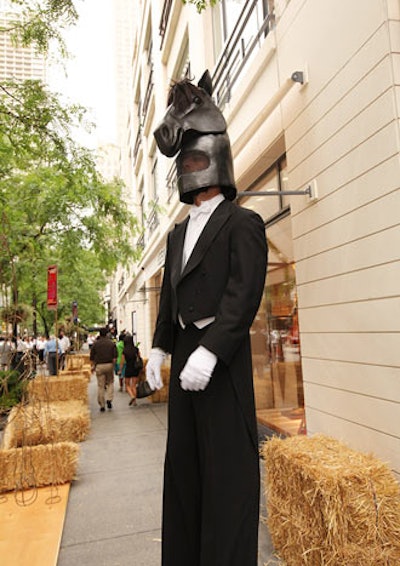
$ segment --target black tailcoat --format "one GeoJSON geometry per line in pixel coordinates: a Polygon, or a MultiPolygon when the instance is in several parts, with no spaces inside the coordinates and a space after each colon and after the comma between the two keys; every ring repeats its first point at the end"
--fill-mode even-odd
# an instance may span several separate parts
{"type": "Polygon", "coordinates": [[[260,216],[225,199],[213,213],[200,236],[186,265],[182,271],[183,246],[188,218],[169,234],[159,313],[152,345],[172,354],[168,420],[168,435],[164,482],[163,523],[163,566],[257,566],[257,546],[259,491],[259,466],[249,330],[258,308],[263,293],[267,261],[267,248],[264,225],[260,216]],[[188,357],[200,344],[217,355],[218,362],[206,391],[190,392],[181,390],[179,377],[188,357]],[[202,330],[197,329],[192,323],[212,315],[216,321],[202,330]],[[178,322],[178,313],[186,326],[183,331],[178,322]]]}

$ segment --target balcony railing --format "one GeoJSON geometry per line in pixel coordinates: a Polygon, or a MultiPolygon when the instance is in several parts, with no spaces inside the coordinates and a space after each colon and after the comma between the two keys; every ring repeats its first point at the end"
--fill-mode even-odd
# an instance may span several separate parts
{"type": "Polygon", "coordinates": [[[173,0],[165,0],[164,3],[160,22],[159,27],[159,33],[161,37],[161,42],[160,49],[161,49],[164,41],[166,30],[168,23],[170,15],[173,2],[173,0]]]}
{"type": "Polygon", "coordinates": [[[169,203],[173,195],[177,189],[177,171],[175,161],[174,161],[167,174],[166,180],[167,190],[167,197],[169,203]]]}
{"type": "Polygon", "coordinates": [[[144,230],[143,232],[139,237],[136,242],[136,246],[139,250],[143,251],[145,246],[145,235],[144,230]]]}
{"type": "Polygon", "coordinates": [[[147,227],[150,235],[154,232],[159,225],[159,218],[157,208],[157,203],[155,203],[152,207],[148,216],[147,223],[147,227]]]}
{"type": "Polygon", "coordinates": [[[122,291],[121,290],[123,287],[125,283],[125,278],[123,273],[122,275],[118,282],[118,291],[122,291]]]}
{"type": "Polygon", "coordinates": [[[141,126],[139,126],[135,142],[133,153],[133,158],[135,162],[142,142],[142,130],[141,126]]]}
{"type": "Polygon", "coordinates": [[[231,99],[233,88],[244,68],[257,48],[261,47],[263,38],[265,38],[273,27],[274,23],[274,13],[270,12],[264,16],[265,4],[262,0],[254,0],[251,2],[246,2],[233,31],[225,47],[218,60],[213,76],[214,95],[221,110],[227,102],[231,99]]]}
{"type": "Polygon", "coordinates": [[[151,68],[149,76],[143,101],[143,104],[141,112],[142,116],[142,123],[144,123],[147,113],[151,98],[152,91],[154,86],[153,81],[153,69],[151,68]]]}

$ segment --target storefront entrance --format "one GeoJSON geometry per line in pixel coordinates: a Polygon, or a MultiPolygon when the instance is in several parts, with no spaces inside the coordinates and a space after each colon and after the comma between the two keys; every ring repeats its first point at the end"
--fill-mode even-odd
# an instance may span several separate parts
{"type": "Polygon", "coordinates": [[[290,216],[287,216],[266,230],[269,246],[269,267],[263,299],[251,330],[251,335],[253,358],[253,370],[257,417],[260,424],[277,433],[287,435],[305,434],[304,403],[301,357],[297,310],[296,277],[291,232],[290,216]]]}

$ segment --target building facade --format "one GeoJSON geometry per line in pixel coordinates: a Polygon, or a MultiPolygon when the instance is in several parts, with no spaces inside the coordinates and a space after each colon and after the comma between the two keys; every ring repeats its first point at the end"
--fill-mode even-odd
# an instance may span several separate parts
{"type": "Polygon", "coordinates": [[[152,133],[165,111],[169,84],[186,76],[198,80],[206,68],[212,73],[215,99],[227,120],[239,193],[238,204],[258,211],[265,223],[270,255],[264,297],[252,329],[254,373],[257,413],[260,424],[282,434],[327,433],[360,450],[371,451],[391,465],[396,474],[400,474],[400,292],[400,226],[398,212],[400,201],[400,6],[398,0],[343,1],[295,0],[223,0],[199,15],[193,5],[184,5],[181,0],[136,1],[136,34],[133,48],[130,111],[127,123],[132,181],[132,198],[143,229],[137,244],[143,249],[142,262],[118,273],[114,310],[119,327],[133,331],[145,356],[150,350],[162,278],[166,236],[169,230],[187,214],[187,207],[179,202],[174,162],[158,153],[152,133]]]}
{"type": "Polygon", "coordinates": [[[24,47],[16,47],[13,42],[11,30],[14,22],[20,18],[21,6],[12,3],[8,0],[0,0],[0,80],[5,80],[9,79],[18,80],[24,80],[33,79],[45,82],[46,78],[46,61],[44,57],[36,52],[34,46],[24,47]]]}

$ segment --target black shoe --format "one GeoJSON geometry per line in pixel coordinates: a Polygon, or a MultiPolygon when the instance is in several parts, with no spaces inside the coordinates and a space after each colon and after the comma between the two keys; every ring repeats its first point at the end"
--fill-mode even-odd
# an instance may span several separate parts
{"type": "Polygon", "coordinates": [[[106,411],[105,410],[105,407],[101,407],[100,410],[102,412],[106,411]]]}
{"type": "Polygon", "coordinates": [[[107,405],[108,409],[112,409],[112,402],[109,400],[107,400],[107,405]]]}

